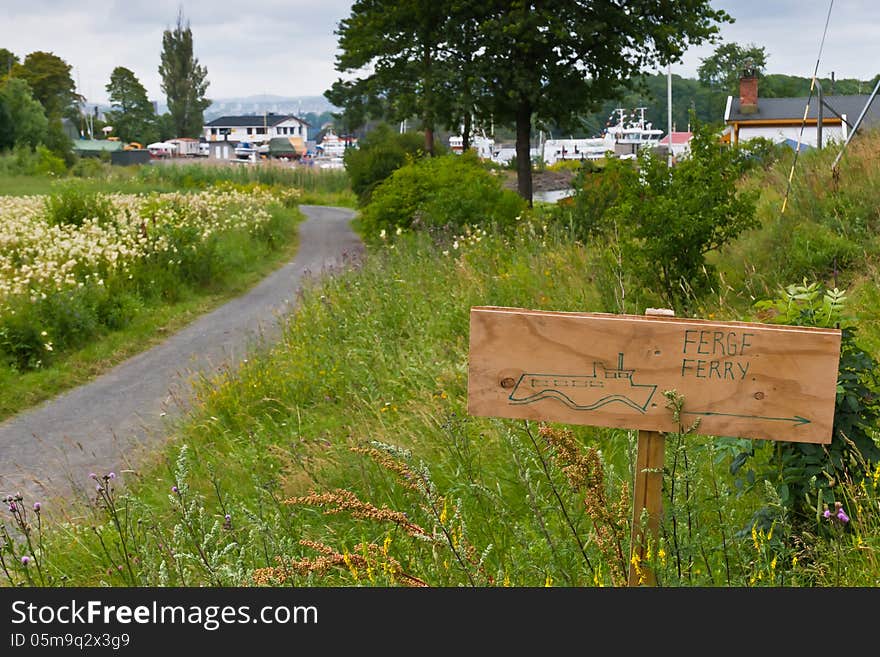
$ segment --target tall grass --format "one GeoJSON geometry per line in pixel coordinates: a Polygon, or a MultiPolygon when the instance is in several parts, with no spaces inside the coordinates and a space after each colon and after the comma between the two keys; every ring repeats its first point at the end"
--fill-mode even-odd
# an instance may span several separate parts
{"type": "MultiPolygon", "coordinates": [[[[128,473],[97,473],[99,499],[89,512],[88,530],[79,522],[42,528],[41,564],[53,582],[153,585],[243,585],[622,586],[628,569],[635,436],[632,431],[547,425],[468,416],[466,404],[469,307],[486,304],[562,310],[606,310],[589,280],[596,256],[563,233],[526,221],[514,235],[403,234],[353,270],[307,287],[279,345],[230,372],[199,382],[197,407],[157,458],[128,473]],[[124,480],[125,486],[108,505],[103,493],[124,480]]],[[[826,548],[851,569],[864,560],[846,533],[819,537],[809,546],[795,544],[781,523],[769,531],[751,522],[754,511],[774,502],[768,488],[738,489],[726,466],[742,445],[685,433],[668,435],[666,487],[661,538],[638,567],[652,567],[662,586],[813,586],[827,582],[826,548]]],[[[34,572],[19,563],[27,547],[19,542],[7,556],[10,580],[18,585],[34,572]]],[[[863,581],[871,575],[841,567],[840,582],[863,581]]],[[[859,549],[877,547],[865,536],[859,549]]],[[[876,503],[876,489],[864,492],[876,503]]]]}
{"type": "Polygon", "coordinates": [[[128,166],[115,166],[94,158],[83,158],[67,171],[54,171],[48,175],[38,153],[18,152],[0,157],[0,195],[47,194],[55,192],[59,181],[75,177],[83,189],[97,192],[134,193],[194,191],[207,189],[221,183],[232,183],[243,186],[256,184],[279,189],[296,189],[301,192],[301,203],[336,205],[351,207],[357,205],[345,170],[282,164],[270,161],[251,164],[188,161],[184,163],[156,163],[128,166]]]}

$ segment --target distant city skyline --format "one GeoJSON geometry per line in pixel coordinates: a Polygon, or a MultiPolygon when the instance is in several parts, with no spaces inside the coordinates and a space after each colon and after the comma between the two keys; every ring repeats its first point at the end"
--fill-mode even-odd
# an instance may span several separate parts
{"type": "MultiPolygon", "coordinates": [[[[181,3],[177,0],[70,0],[62,4],[54,0],[2,0],[0,23],[8,28],[0,38],[0,44],[22,58],[37,50],[52,52],[71,65],[74,82],[91,105],[108,103],[105,87],[115,66],[130,68],[146,88],[150,99],[164,103],[158,71],[163,31],[174,26],[179,8],[192,27],[195,55],[208,71],[208,98],[221,99],[259,95],[296,96],[321,96],[339,76],[334,67],[337,48],[336,28],[350,14],[351,0],[324,0],[318,3],[301,0],[253,0],[245,4],[225,1],[181,3]]],[[[876,63],[880,58],[876,27],[880,22],[880,4],[874,0],[839,0],[833,3],[792,0],[712,0],[711,5],[729,12],[737,21],[720,26],[722,41],[764,47],[768,55],[767,72],[811,77],[818,61],[819,76],[870,80],[879,72],[876,63]],[[830,6],[831,12],[821,58],[819,50],[830,6]]],[[[714,46],[704,45],[689,50],[681,63],[672,65],[672,73],[695,79],[701,59],[712,54],[714,46]]]]}

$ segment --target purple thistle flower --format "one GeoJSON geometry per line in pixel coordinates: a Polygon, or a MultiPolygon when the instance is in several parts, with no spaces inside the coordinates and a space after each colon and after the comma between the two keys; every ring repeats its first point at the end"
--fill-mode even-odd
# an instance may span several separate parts
{"type": "Polygon", "coordinates": [[[107,475],[108,479],[110,479],[111,480],[116,478],[116,476],[115,472],[111,472],[107,475]]]}
{"type": "Polygon", "coordinates": [[[830,519],[831,515],[831,511],[830,510],[826,508],[823,513],[823,517],[827,519],[830,519]]]}
{"type": "Polygon", "coordinates": [[[844,524],[849,522],[850,518],[847,515],[843,510],[843,508],[839,509],[837,515],[837,519],[844,524]]]}
{"type": "Polygon", "coordinates": [[[103,487],[99,484],[97,485],[96,486],[96,491],[99,492],[103,491],[103,487]]]}
{"type": "Polygon", "coordinates": [[[89,474],[89,478],[94,479],[92,480],[97,480],[97,475],[93,472],[89,474]]]}
{"type": "Polygon", "coordinates": [[[14,513],[17,509],[17,508],[14,502],[10,502],[9,505],[9,511],[14,513]]]}
{"type": "Polygon", "coordinates": [[[41,505],[40,502],[35,502],[33,506],[34,511],[37,513],[39,513],[41,509],[41,505]]]}
{"type": "Polygon", "coordinates": [[[179,489],[175,484],[173,487],[172,485],[171,491],[176,494],[179,494],[179,489]]]}
{"type": "Polygon", "coordinates": [[[26,555],[21,557],[21,561],[22,565],[27,566],[31,560],[29,556],[26,555]]]}
{"type": "Polygon", "coordinates": [[[228,522],[231,521],[231,516],[230,514],[226,514],[225,516],[225,520],[228,522]]]}

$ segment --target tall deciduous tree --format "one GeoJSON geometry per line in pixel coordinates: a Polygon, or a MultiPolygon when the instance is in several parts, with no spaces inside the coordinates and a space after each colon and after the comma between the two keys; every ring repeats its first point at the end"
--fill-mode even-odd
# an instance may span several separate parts
{"type": "Polygon", "coordinates": [[[48,135],[48,122],[42,104],[33,97],[31,87],[25,80],[13,77],[6,80],[0,87],[0,100],[8,113],[12,130],[11,141],[16,145],[23,145],[34,147],[41,143],[45,143],[48,135]]]}
{"type": "MultiPolygon", "coordinates": [[[[417,0],[355,0],[350,17],[340,23],[340,54],[336,61],[339,72],[362,74],[355,82],[337,84],[337,88],[386,97],[397,112],[421,115],[427,133],[434,121],[463,119],[473,111],[484,117],[491,116],[498,125],[516,125],[518,192],[532,202],[530,143],[533,119],[564,125],[597,108],[601,102],[615,96],[638,75],[657,65],[678,61],[688,46],[716,38],[719,22],[733,20],[725,11],[713,9],[706,0],[631,0],[596,0],[573,3],[569,0],[436,0],[428,4],[417,0]]],[[[344,93],[329,100],[348,106],[344,93]]]]}
{"type": "Polygon", "coordinates": [[[10,148],[14,145],[14,133],[15,127],[8,109],[6,105],[6,101],[0,87],[0,151],[10,148]]]}
{"type": "Polygon", "coordinates": [[[199,137],[204,123],[203,112],[209,106],[211,101],[205,97],[208,85],[206,67],[200,65],[193,52],[193,37],[189,22],[185,21],[181,10],[174,30],[166,29],[163,34],[163,46],[159,71],[162,80],[161,89],[166,94],[168,107],[176,132],[176,136],[187,137],[199,137]]]}
{"type": "Polygon", "coordinates": [[[698,80],[711,88],[732,93],[737,91],[739,80],[747,63],[759,75],[763,74],[766,66],[766,52],[764,47],[759,47],[754,44],[743,46],[736,43],[725,43],[716,47],[712,55],[702,59],[698,72],[698,80]]]}
{"type": "Polygon", "coordinates": [[[71,66],[59,57],[50,52],[36,51],[27,55],[22,63],[13,65],[12,76],[23,79],[28,82],[35,98],[42,104],[47,116],[56,117],[66,116],[72,118],[77,116],[76,105],[81,98],[76,91],[75,84],[71,76],[71,66]]]}
{"type": "Polygon", "coordinates": [[[425,152],[432,155],[434,147],[434,131],[438,118],[437,111],[439,95],[442,91],[443,66],[441,49],[445,27],[450,15],[449,1],[443,0],[427,3],[417,0],[354,0],[349,17],[341,21],[337,30],[340,51],[336,61],[336,70],[345,74],[357,73],[362,75],[357,80],[337,81],[326,96],[335,104],[350,107],[355,116],[359,116],[379,98],[385,98],[392,119],[399,121],[416,115],[420,118],[425,137],[425,152]]]}
{"type": "Polygon", "coordinates": [[[713,9],[705,0],[641,0],[626,2],[615,0],[597,0],[573,4],[567,0],[546,0],[539,3],[520,0],[486,1],[479,42],[483,49],[480,58],[494,120],[515,123],[518,191],[531,204],[532,190],[530,149],[532,120],[536,118],[564,125],[585,111],[594,110],[604,100],[620,93],[621,88],[647,69],[679,60],[688,46],[716,38],[719,22],[733,20],[725,11],[713,9]]]}
{"type": "Polygon", "coordinates": [[[111,74],[110,81],[105,87],[114,110],[109,113],[108,119],[114,127],[115,134],[125,141],[138,141],[145,144],[154,141],[158,136],[154,109],[148,98],[146,90],[132,71],[124,67],[116,67],[111,74]]]}

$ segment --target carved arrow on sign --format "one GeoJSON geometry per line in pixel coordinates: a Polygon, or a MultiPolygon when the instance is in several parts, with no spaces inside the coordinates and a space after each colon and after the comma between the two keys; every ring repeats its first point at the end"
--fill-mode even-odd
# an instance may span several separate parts
{"type": "Polygon", "coordinates": [[[724,416],[742,418],[747,418],[772,421],[792,422],[796,426],[800,426],[806,424],[810,424],[811,420],[798,415],[791,417],[775,417],[730,413],[703,411],[681,411],[681,414],[708,416],[724,416]]]}

